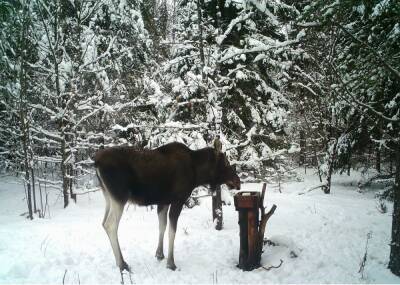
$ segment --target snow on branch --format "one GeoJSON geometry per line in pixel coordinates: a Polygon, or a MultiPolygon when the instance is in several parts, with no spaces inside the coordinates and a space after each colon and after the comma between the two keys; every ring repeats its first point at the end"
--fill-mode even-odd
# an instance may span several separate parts
{"type": "Polygon", "coordinates": [[[104,106],[101,107],[97,109],[96,109],[88,114],[84,116],[75,124],[75,128],[81,124],[81,123],[86,121],[87,120],[91,117],[98,113],[100,111],[104,109],[104,106]]]}
{"type": "Polygon", "coordinates": [[[236,18],[231,21],[226,30],[223,34],[217,37],[216,38],[216,42],[220,45],[221,45],[225,38],[230,34],[232,30],[237,24],[246,20],[254,13],[250,12],[248,13],[243,13],[241,14],[236,18]]]}
{"type": "MultiPolygon", "coordinates": [[[[381,64],[391,73],[400,80],[400,71],[394,68],[383,58],[381,54],[371,47],[370,45],[363,41],[358,38],[345,28],[344,26],[337,22],[332,23],[339,28],[354,41],[356,42],[365,48],[374,55],[381,64]]],[[[307,23],[297,23],[296,25],[300,27],[307,28],[319,27],[323,25],[322,24],[317,22],[309,22],[307,23]]]]}
{"type": "Polygon", "coordinates": [[[398,123],[400,122],[400,118],[398,117],[399,113],[399,112],[391,118],[386,116],[381,112],[376,110],[376,109],[369,105],[360,101],[356,97],[347,87],[348,83],[345,82],[342,78],[337,70],[333,64],[332,63],[330,64],[337,77],[342,84],[344,91],[348,94],[351,99],[352,100],[349,100],[343,96],[344,100],[348,102],[350,101],[353,102],[358,105],[366,108],[381,118],[385,120],[391,122],[398,123]]]}
{"type": "Polygon", "coordinates": [[[235,52],[229,53],[224,56],[220,59],[217,61],[220,63],[241,55],[243,54],[258,53],[269,51],[275,49],[281,48],[287,46],[288,46],[299,43],[299,39],[294,39],[296,40],[289,40],[275,44],[276,45],[261,45],[254,47],[250,49],[239,49],[235,52]]]}
{"type": "Polygon", "coordinates": [[[188,124],[183,124],[179,122],[167,122],[167,123],[160,125],[153,125],[155,126],[148,125],[142,125],[131,123],[124,127],[118,124],[114,125],[111,130],[127,131],[128,129],[135,128],[147,129],[148,128],[169,129],[193,130],[200,129],[208,129],[207,124],[194,124],[186,123],[188,124]]]}
{"type": "Polygon", "coordinates": [[[316,97],[320,96],[313,90],[313,89],[308,86],[303,84],[304,83],[298,82],[296,82],[293,84],[303,88],[307,90],[316,97]]]}
{"type": "Polygon", "coordinates": [[[84,68],[92,64],[99,62],[101,59],[111,55],[110,52],[110,51],[114,44],[116,37],[114,37],[116,36],[112,37],[105,52],[103,53],[93,60],[84,64],[79,68],[82,70],[86,69],[84,68]]]}
{"type": "Polygon", "coordinates": [[[59,142],[62,141],[62,137],[54,133],[52,133],[46,130],[39,126],[32,126],[32,130],[44,135],[47,137],[51,138],[59,142]]]}
{"type": "Polygon", "coordinates": [[[369,45],[363,41],[359,39],[350,32],[343,26],[339,23],[335,23],[335,25],[339,27],[342,31],[353,39],[353,40],[361,45],[373,54],[384,67],[395,76],[399,81],[400,79],[400,71],[399,71],[394,68],[383,58],[381,54],[380,54],[374,49],[369,45]]]}
{"type": "Polygon", "coordinates": [[[295,25],[302,28],[306,28],[319,27],[321,26],[321,23],[317,22],[306,22],[304,23],[298,23],[295,25]]]}
{"type": "Polygon", "coordinates": [[[42,105],[43,104],[30,104],[30,108],[31,106],[32,108],[41,110],[55,117],[57,114],[52,110],[47,107],[42,105]]]}

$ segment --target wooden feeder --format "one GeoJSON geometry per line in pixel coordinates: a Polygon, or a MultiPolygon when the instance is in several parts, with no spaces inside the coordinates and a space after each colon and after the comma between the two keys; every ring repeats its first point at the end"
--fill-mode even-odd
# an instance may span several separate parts
{"type": "Polygon", "coordinates": [[[234,202],[236,210],[239,212],[240,240],[240,245],[239,262],[238,267],[246,271],[252,270],[261,266],[260,264],[263,245],[264,235],[266,224],[268,220],[272,215],[276,209],[276,205],[273,205],[271,209],[268,213],[265,213],[265,209],[263,203],[266,187],[266,183],[264,183],[261,194],[258,192],[240,192],[234,196],[234,202]]]}

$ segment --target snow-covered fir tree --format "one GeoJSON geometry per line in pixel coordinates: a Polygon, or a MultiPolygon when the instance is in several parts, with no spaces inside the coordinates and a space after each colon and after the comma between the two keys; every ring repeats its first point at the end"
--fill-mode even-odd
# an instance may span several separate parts
{"type": "Polygon", "coordinates": [[[288,31],[291,27],[280,15],[287,13],[297,14],[296,9],[280,2],[254,1],[233,2],[227,1],[183,1],[179,7],[175,29],[175,39],[171,46],[171,57],[164,65],[165,78],[163,78],[165,94],[171,104],[167,104],[168,120],[181,121],[193,124],[200,122],[206,123],[200,132],[196,130],[194,137],[203,137],[206,143],[216,133],[220,134],[229,153],[243,169],[259,174],[265,165],[276,166],[275,161],[283,158],[291,144],[284,138],[287,133],[287,114],[289,110],[290,102],[283,93],[287,79],[287,71],[293,64],[293,60],[301,52],[296,49],[301,37],[290,38],[288,31]]]}
{"type": "Polygon", "coordinates": [[[328,87],[335,100],[329,104],[332,111],[332,125],[335,129],[330,135],[332,142],[327,148],[325,159],[327,167],[328,191],[330,187],[330,178],[334,169],[346,168],[350,169],[351,164],[360,164],[368,168],[371,164],[369,153],[374,152],[372,164],[378,172],[383,172],[382,165],[382,160],[386,161],[385,166],[385,176],[395,178],[393,189],[394,202],[391,253],[389,267],[395,274],[400,275],[399,243],[400,237],[400,164],[400,98],[399,94],[400,70],[400,65],[397,59],[400,48],[400,36],[398,19],[400,15],[400,4],[396,1],[380,1],[312,1],[304,9],[301,26],[315,29],[320,33],[333,35],[333,44],[329,54],[330,59],[319,70],[326,70],[326,74],[333,79],[328,87]],[[396,175],[393,171],[392,162],[393,158],[396,162],[396,175]],[[359,154],[368,159],[357,160],[359,154]]]}

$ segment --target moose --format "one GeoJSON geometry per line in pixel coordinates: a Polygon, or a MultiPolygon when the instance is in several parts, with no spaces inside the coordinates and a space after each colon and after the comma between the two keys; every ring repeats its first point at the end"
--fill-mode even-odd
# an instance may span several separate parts
{"type": "Polygon", "coordinates": [[[141,206],[156,205],[159,223],[159,239],[155,257],[159,260],[164,259],[163,245],[164,235],[167,224],[167,215],[169,219],[169,241],[167,263],[167,268],[175,271],[176,267],[174,260],[174,243],[178,219],[184,204],[196,187],[207,184],[212,186],[226,184],[228,188],[240,190],[240,181],[234,166],[230,164],[222,150],[222,144],[215,144],[216,148],[207,147],[199,150],[192,150],[183,144],[175,142],[150,150],[138,150],[132,147],[115,147],[99,150],[94,158],[96,171],[106,202],[105,214],[102,224],[109,238],[116,261],[121,273],[126,270],[130,273],[130,268],[123,258],[119,244],[117,233],[124,207],[128,201],[141,206]]]}

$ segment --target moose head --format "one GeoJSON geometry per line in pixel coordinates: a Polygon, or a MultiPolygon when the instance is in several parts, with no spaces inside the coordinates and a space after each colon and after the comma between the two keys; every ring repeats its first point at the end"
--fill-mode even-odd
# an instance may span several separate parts
{"type": "Polygon", "coordinates": [[[218,184],[226,184],[230,190],[234,189],[239,190],[241,184],[240,179],[236,172],[236,168],[235,165],[231,165],[228,160],[225,153],[222,152],[222,144],[219,139],[219,136],[217,136],[214,142],[214,146],[217,162],[217,179],[216,179],[218,184]]]}
{"type": "Polygon", "coordinates": [[[241,182],[239,177],[236,172],[236,168],[235,165],[231,165],[226,157],[225,153],[221,153],[219,154],[218,167],[218,171],[223,184],[226,184],[231,191],[233,189],[240,190],[241,185],[241,182]]]}

